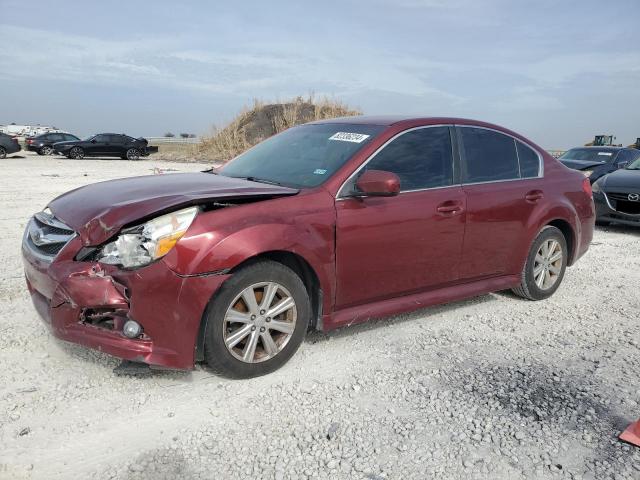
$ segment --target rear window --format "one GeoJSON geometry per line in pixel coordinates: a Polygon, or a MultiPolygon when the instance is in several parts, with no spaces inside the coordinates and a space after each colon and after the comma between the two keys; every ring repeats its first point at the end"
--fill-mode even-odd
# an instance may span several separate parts
{"type": "Polygon", "coordinates": [[[617,152],[616,150],[599,149],[577,148],[569,150],[559,157],[559,160],[572,160],[593,162],[606,163],[612,160],[616,156],[617,152]]]}

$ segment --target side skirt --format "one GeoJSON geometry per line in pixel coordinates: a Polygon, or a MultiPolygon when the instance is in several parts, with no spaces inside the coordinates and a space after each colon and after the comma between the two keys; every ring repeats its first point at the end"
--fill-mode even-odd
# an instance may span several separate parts
{"type": "Polygon", "coordinates": [[[480,295],[511,288],[517,286],[520,281],[519,275],[509,275],[465,283],[434,290],[388,299],[366,304],[350,307],[336,311],[332,316],[325,315],[323,319],[324,332],[340,327],[364,322],[373,319],[395,315],[431,306],[460,300],[480,295]]]}

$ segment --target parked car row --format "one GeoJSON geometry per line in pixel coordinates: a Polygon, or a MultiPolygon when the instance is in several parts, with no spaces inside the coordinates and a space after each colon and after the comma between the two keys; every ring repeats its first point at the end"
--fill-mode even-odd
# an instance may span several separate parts
{"type": "Polygon", "coordinates": [[[592,146],[590,147],[580,147],[571,149],[559,157],[559,161],[568,167],[582,172],[592,184],[593,195],[596,208],[596,221],[603,226],[613,222],[640,227],[640,149],[606,146],[592,146]]]}
{"type": "Polygon", "coordinates": [[[81,159],[88,156],[111,157],[119,157],[123,159],[136,160],[157,151],[157,147],[151,147],[145,138],[134,138],[124,134],[105,133],[92,135],[82,140],[74,135],[66,133],[46,133],[26,139],[26,149],[42,155],[61,154],[73,159],[81,159]]]}

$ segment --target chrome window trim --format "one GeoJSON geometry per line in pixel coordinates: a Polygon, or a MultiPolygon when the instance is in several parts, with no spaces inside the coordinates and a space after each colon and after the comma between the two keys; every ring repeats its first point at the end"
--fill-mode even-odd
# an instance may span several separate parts
{"type": "MultiPolygon", "coordinates": [[[[341,185],[336,196],[336,200],[350,199],[354,197],[344,195],[343,190],[348,183],[383,149],[397,138],[405,134],[417,130],[438,127],[447,127],[449,128],[455,126],[452,124],[435,124],[431,125],[426,125],[414,127],[399,132],[374,151],[341,185]]],[[[454,187],[460,187],[459,183],[436,187],[428,187],[423,189],[401,190],[398,194],[438,189],[454,187]]],[[[452,162],[456,162],[453,154],[453,145],[451,145],[452,153],[452,162]]]]}
{"type": "MultiPolygon", "coordinates": [[[[472,185],[488,183],[495,183],[509,181],[534,179],[537,178],[544,178],[544,160],[540,153],[537,150],[527,143],[508,133],[494,128],[474,125],[464,125],[454,124],[455,127],[460,128],[473,128],[487,130],[512,138],[515,142],[519,142],[534,152],[538,158],[539,167],[538,172],[538,176],[534,177],[519,178],[515,179],[493,180],[482,182],[462,182],[462,185],[472,185]]],[[[518,161],[519,174],[521,174],[521,169],[519,157],[517,150],[517,144],[514,144],[518,161]]],[[[462,155],[461,160],[462,162],[462,155]]]]}
{"type": "MultiPolygon", "coordinates": [[[[509,137],[513,139],[517,157],[519,174],[521,175],[521,169],[519,156],[516,141],[520,143],[534,152],[538,159],[539,167],[538,176],[531,177],[496,180],[492,180],[480,182],[462,182],[450,185],[420,189],[408,190],[400,191],[399,194],[432,190],[455,187],[519,181],[523,181],[544,178],[544,159],[538,151],[526,142],[523,141],[508,133],[489,127],[475,125],[445,124],[435,124],[413,127],[409,129],[401,131],[388,140],[371,154],[341,185],[336,196],[336,201],[353,198],[345,195],[343,191],[345,185],[351,181],[376,155],[390,143],[400,136],[415,130],[435,127],[474,128],[488,130],[509,137]]],[[[461,167],[463,161],[462,154],[460,157],[461,167]]],[[[452,155],[453,153],[453,144],[452,146],[452,155]]]]}

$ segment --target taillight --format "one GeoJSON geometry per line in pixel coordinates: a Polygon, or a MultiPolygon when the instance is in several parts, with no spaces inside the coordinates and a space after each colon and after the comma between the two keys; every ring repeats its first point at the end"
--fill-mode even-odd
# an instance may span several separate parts
{"type": "Polygon", "coordinates": [[[32,139],[27,139],[26,141],[27,145],[28,143],[29,145],[34,143],[34,140],[32,139]]]}
{"type": "Polygon", "coordinates": [[[590,197],[593,197],[593,194],[591,184],[589,180],[589,178],[584,178],[582,184],[583,191],[590,197]]]}

